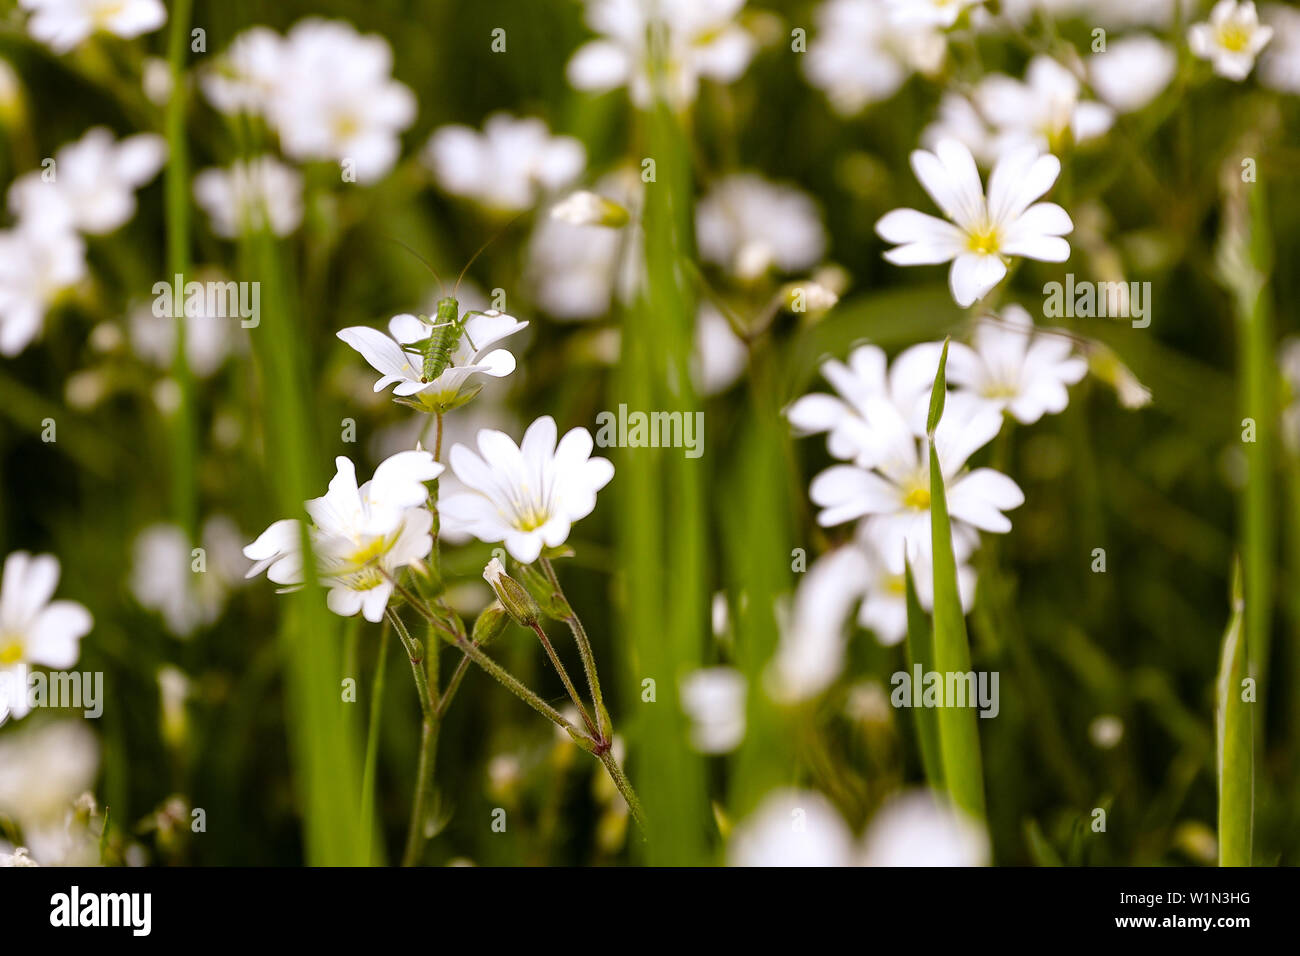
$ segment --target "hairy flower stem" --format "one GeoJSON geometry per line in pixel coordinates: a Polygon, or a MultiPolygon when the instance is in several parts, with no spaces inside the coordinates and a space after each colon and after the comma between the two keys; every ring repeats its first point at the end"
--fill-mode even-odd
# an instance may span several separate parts
{"type": "Polygon", "coordinates": [[[396,613],[390,610],[387,616],[407,651],[423,714],[416,781],[405,851],[403,857],[403,866],[414,866],[419,860],[424,844],[424,832],[428,805],[433,787],[433,772],[440,723],[424,666],[425,649],[409,632],[396,613]]]}
{"type": "Polygon", "coordinates": [[[380,722],[385,682],[385,668],[387,655],[389,622],[385,621],[380,632],[378,653],[372,687],[362,786],[362,824],[365,829],[363,833],[363,858],[367,864],[372,863],[371,852],[371,843],[374,833],[372,817],[374,802],[374,791],[378,752],[380,722]]]}
{"type": "Polygon", "coordinates": [[[601,753],[599,757],[611,779],[627,804],[635,822],[644,835],[647,831],[646,821],[643,809],[633,787],[610,749],[601,753]]]}
{"type": "Polygon", "coordinates": [[[555,592],[563,598],[566,606],[571,609],[566,621],[575,638],[583,664],[596,713],[597,726],[595,732],[598,739],[607,745],[612,743],[612,728],[604,702],[593,653],[588,636],[577,614],[573,612],[560,584],[551,562],[546,558],[542,558],[541,562],[543,569],[555,592]]]}
{"type": "Polygon", "coordinates": [[[578,711],[589,732],[597,739],[603,739],[597,729],[581,700],[567,672],[542,628],[539,623],[535,622],[530,627],[537,635],[543,647],[560,677],[571,699],[578,711]]]}

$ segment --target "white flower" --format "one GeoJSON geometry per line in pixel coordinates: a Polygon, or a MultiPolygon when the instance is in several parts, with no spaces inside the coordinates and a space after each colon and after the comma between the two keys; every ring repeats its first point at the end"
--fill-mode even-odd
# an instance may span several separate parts
{"type": "Polygon", "coordinates": [[[16,847],[13,853],[0,852],[0,868],[9,867],[39,867],[40,863],[30,858],[28,849],[25,847],[16,847]]]}
{"type": "Polygon", "coordinates": [[[19,228],[0,231],[0,353],[9,356],[19,354],[42,330],[47,311],[64,293],[87,275],[84,241],[72,231],[50,232],[19,228]]]}
{"type": "Polygon", "coordinates": [[[451,468],[467,490],[443,498],[440,504],[441,519],[454,528],[464,530],[480,540],[491,543],[503,541],[508,552],[524,565],[536,560],[544,547],[558,547],[567,539],[572,523],[590,514],[595,506],[597,492],[612,479],[615,467],[606,459],[590,457],[594,442],[586,428],[573,428],[557,443],[556,422],[549,416],[542,416],[529,426],[519,447],[505,433],[483,428],[477,435],[478,454],[463,445],[453,445],[450,454],[451,468]]]}
{"type": "Polygon", "coordinates": [[[627,85],[632,100],[639,108],[649,105],[653,98],[648,37],[651,30],[661,30],[665,41],[667,101],[680,109],[694,101],[701,77],[729,83],[742,75],[754,53],[755,45],[750,35],[733,21],[746,0],[660,0],[653,5],[637,0],[587,0],[586,22],[603,37],[580,46],[568,63],[566,72],[570,83],[577,89],[600,92],[627,85]]]}
{"type": "Polygon", "coordinates": [[[579,141],[569,136],[552,136],[545,122],[536,118],[518,118],[498,112],[485,121],[482,133],[463,125],[444,125],[432,134],[423,157],[426,165],[433,169],[443,189],[449,193],[471,199],[493,211],[514,212],[532,207],[543,192],[552,192],[569,184],[581,174],[586,162],[585,150],[579,141]]]}
{"type": "Polygon", "coordinates": [[[303,218],[303,181],[300,173],[268,154],[249,160],[236,160],[228,169],[210,168],[195,175],[193,187],[195,198],[209,216],[213,233],[224,238],[233,238],[265,227],[274,235],[284,237],[297,229],[303,218]]]}
{"type": "Polygon", "coordinates": [[[1114,113],[1108,106],[1081,99],[1079,80],[1075,75],[1051,57],[1040,55],[1029,61],[1024,82],[997,73],[980,81],[974,93],[975,101],[981,113],[998,131],[993,147],[997,156],[1019,146],[1032,145],[1045,152],[1060,148],[1068,134],[1076,142],[1085,142],[1104,134],[1113,123],[1114,113]]]}
{"type": "Polygon", "coordinates": [[[862,865],[886,867],[974,867],[988,865],[990,850],[987,835],[982,828],[959,811],[940,801],[928,791],[913,791],[888,800],[874,815],[864,839],[862,865]]]}
{"type": "Polygon", "coordinates": [[[550,216],[558,220],[572,225],[585,226],[595,225],[616,228],[626,225],[629,219],[627,210],[613,201],[588,190],[578,190],[568,195],[551,207],[550,216]]]}
{"type": "Polygon", "coordinates": [[[10,210],[27,227],[57,231],[74,230],[97,235],[112,232],[130,220],[137,210],[134,191],[152,179],[162,167],[166,157],[166,145],[162,137],[152,134],[138,134],[115,142],[112,134],[106,127],[95,127],[86,132],[80,140],[61,147],[54,155],[53,180],[45,181],[44,170],[30,172],[18,178],[10,187],[8,201],[10,210]]]}
{"type": "Polygon", "coordinates": [[[938,143],[946,139],[953,139],[965,145],[982,165],[988,166],[993,164],[999,156],[999,137],[972,101],[964,95],[952,91],[944,93],[940,101],[937,118],[922,131],[921,144],[932,152],[938,143]]]}
{"type": "Polygon", "coordinates": [[[514,355],[506,349],[493,347],[496,343],[526,327],[528,323],[494,310],[471,315],[465,322],[464,330],[452,351],[450,364],[433,380],[426,380],[423,373],[423,358],[404,349],[439,332],[433,328],[432,320],[408,314],[397,315],[389,321],[389,336],[368,327],[351,327],[338,331],[337,336],[363,356],[383,376],[373,385],[376,392],[396,382],[394,395],[419,408],[429,411],[447,410],[467,401],[477,393],[478,387],[469,385],[472,377],[479,374],[500,378],[512,373],[516,366],[514,355]]]}
{"type": "Polygon", "coordinates": [[[822,364],[821,372],[839,394],[811,393],[791,403],[785,415],[800,435],[828,433],[828,450],[832,456],[868,467],[875,464],[879,446],[867,432],[867,403],[873,398],[887,398],[921,434],[941,347],[938,343],[923,343],[901,352],[887,373],[885,352],[875,345],[861,345],[850,353],[848,365],[831,358],[822,364]]]}
{"type": "Polygon", "coordinates": [[[1060,172],[1060,160],[1029,146],[1011,150],[999,159],[989,179],[987,201],[971,151],[955,140],[938,142],[934,153],[918,149],[911,154],[911,165],[923,187],[952,222],[947,222],[912,209],[896,209],[875,224],[880,237],[900,245],[884,254],[887,260],[897,265],[938,264],[951,261],[950,288],[958,305],[968,307],[995,287],[1007,275],[1006,257],[1018,256],[1059,263],[1069,258],[1070,246],[1062,237],[1074,229],[1067,212],[1055,203],[1034,202],[1053,186],[1060,172]]]}
{"type": "Polygon", "coordinates": [[[33,12],[27,24],[28,31],[33,38],[47,45],[57,53],[67,53],[96,31],[108,32],[124,38],[132,38],[158,29],[166,21],[166,11],[161,0],[20,0],[20,7],[33,12]]]}
{"type": "MultiPolygon", "coordinates": [[[[207,379],[220,368],[237,344],[240,327],[238,322],[228,317],[208,314],[206,307],[198,310],[187,309],[184,316],[186,361],[189,368],[198,378],[207,379]]],[[[169,370],[174,363],[177,319],[169,315],[158,316],[154,313],[152,303],[144,303],[133,309],[128,318],[129,343],[136,354],[160,369],[169,370]]],[[[210,281],[224,281],[218,277],[210,281]]]]}
{"type": "Polygon", "coordinates": [[[1068,403],[1067,385],[1077,384],[1087,372],[1087,361],[1072,354],[1071,340],[1055,334],[1035,334],[1033,322],[1027,311],[1016,305],[1008,305],[999,316],[984,317],[977,323],[973,338],[973,348],[957,343],[951,344],[946,374],[949,385],[967,389],[976,400],[1000,411],[1006,410],[1022,424],[1033,424],[1044,415],[1062,412],[1068,403]]]}
{"type": "Polygon", "coordinates": [[[1178,58],[1171,47],[1151,35],[1140,34],[1112,40],[1104,52],[1092,54],[1087,61],[1090,83],[1104,101],[1121,113],[1132,113],[1146,106],[1167,87],[1174,74],[1178,58]]]}
{"type": "MultiPolygon", "coordinates": [[[[629,301],[641,284],[643,272],[639,250],[642,239],[640,229],[632,226],[619,231],[595,224],[579,225],[549,214],[538,218],[528,245],[526,277],[535,299],[544,310],[555,318],[580,321],[597,318],[608,313],[616,295],[623,301],[629,301]]],[[[604,176],[593,188],[597,195],[629,211],[631,217],[639,207],[643,188],[638,175],[629,167],[604,176]]]]}
{"type": "Polygon", "coordinates": [[[917,23],[944,28],[953,26],[964,11],[969,8],[983,3],[985,0],[886,0],[890,15],[896,23],[902,24],[917,23]]]}
{"type": "Polygon", "coordinates": [[[1219,0],[1211,11],[1209,21],[1192,25],[1188,32],[1188,42],[1192,52],[1199,58],[1211,61],[1216,74],[1235,81],[1243,81],[1253,68],[1257,56],[1269,42],[1274,32],[1271,26],[1260,24],[1254,2],[1239,3],[1235,0],[1219,0]]]}
{"type": "Polygon", "coordinates": [[[63,600],[51,601],[60,576],[59,561],[52,555],[33,556],[20,551],[11,553],[5,560],[0,588],[0,694],[6,695],[8,709],[17,719],[25,716],[29,708],[26,686],[27,665],[34,664],[58,670],[70,668],[78,659],[81,639],[93,626],[91,614],[79,603],[63,600]]]}
{"type": "Polygon", "coordinates": [[[1263,84],[1281,92],[1300,94],[1300,11],[1278,4],[1268,4],[1263,9],[1263,19],[1274,31],[1274,40],[1264,53],[1260,63],[1259,78],[1263,84]]]}
{"type": "Polygon", "coordinates": [[[18,825],[33,860],[43,865],[93,865],[99,862],[94,839],[87,839],[88,830],[70,817],[74,802],[92,786],[97,775],[100,755],[98,741],[84,721],[61,720],[39,723],[0,737],[0,815],[13,819],[18,825]]]}
{"type": "Polygon", "coordinates": [[[207,98],[217,110],[225,114],[246,113],[257,115],[265,113],[274,96],[281,79],[287,51],[285,42],[281,36],[267,27],[255,26],[238,34],[223,54],[216,59],[215,66],[202,72],[200,76],[201,86],[207,98]]]}
{"type": "Polygon", "coordinates": [[[227,595],[243,575],[239,530],[229,518],[219,515],[208,518],[202,529],[203,566],[197,567],[192,543],[181,527],[163,523],[148,526],[135,537],[129,587],[141,606],[159,613],[170,633],[182,638],[188,637],[197,629],[216,621],[224,608],[227,595]]]}
{"type": "MultiPolygon", "coordinates": [[[[897,645],[907,636],[906,572],[885,560],[871,534],[870,522],[864,522],[859,528],[856,545],[865,557],[865,577],[854,589],[863,596],[857,619],[859,625],[873,632],[881,644],[888,646],[897,645]]],[[[933,609],[933,571],[930,550],[917,548],[909,557],[918,603],[927,613],[933,609]]],[[[976,578],[975,571],[959,558],[957,565],[958,590],[963,610],[969,611],[974,601],[976,578]]]]}
{"type": "MultiPolygon", "coordinates": [[[[859,465],[834,465],[814,478],[809,497],[823,508],[817,520],[826,527],[870,515],[861,532],[869,537],[888,566],[896,572],[902,572],[905,549],[908,557],[928,553],[931,545],[929,456],[923,423],[910,422],[890,400],[872,396],[866,401],[864,435],[870,443],[858,460],[874,462],[872,470],[859,465]]],[[[988,467],[962,471],[970,456],[995,436],[1002,426],[1002,413],[957,391],[948,396],[943,416],[935,433],[936,451],[942,471],[948,508],[953,527],[954,551],[959,562],[970,552],[977,538],[975,529],[1004,534],[1012,525],[1003,513],[1024,503],[1024,495],[1012,479],[988,467]]]]}
{"type": "Polygon", "coordinates": [[[825,92],[835,110],[844,115],[854,115],[867,105],[892,97],[914,71],[934,72],[941,66],[946,54],[946,39],[937,29],[924,23],[896,23],[882,0],[827,0],[815,13],[817,32],[803,59],[804,72],[811,83],[825,92]]]}
{"type": "Polygon", "coordinates": [[[390,170],[400,153],[399,134],[414,121],[417,103],[409,88],[391,79],[392,51],[387,41],[376,34],[360,35],[349,23],[310,18],[297,23],[286,36],[284,58],[276,87],[266,106],[268,119],[279,134],[284,153],[297,160],[325,159],[339,161],[363,183],[375,181],[390,170]]]}
{"type": "Polygon", "coordinates": [[[768,795],[750,817],[737,826],[727,848],[728,865],[738,867],[842,867],[854,865],[854,836],[835,808],[824,796],[814,791],[780,790],[768,795]]]}
{"type": "MultiPolygon", "coordinates": [[[[329,589],[327,603],[331,611],[342,616],[353,616],[360,610],[367,621],[379,622],[394,589],[394,580],[401,569],[426,557],[432,549],[432,513],[424,506],[429,492],[423,483],[438,477],[444,469],[427,451],[404,451],[385,460],[376,468],[373,479],[357,487],[354,464],[344,456],[336,457],[337,472],[325,496],[308,501],[305,506],[314,523],[309,529],[318,578],[329,589]]],[[[284,519],[274,523],[242,552],[255,563],[245,576],[253,577],[265,570],[270,581],[293,588],[303,585],[302,529],[297,519],[284,519]]]]}
{"type": "Polygon", "coordinates": [[[696,217],[696,231],[701,256],[747,281],[759,278],[773,268],[789,273],[808,268],[819,261],[825,251],[826,237],[817,208],[808,195],[792,187],[769,182],[755,174],[732,174],[717,182],[699,202],[696,217]]]}
{"type": "Polygon", "coordinates": [[[747,363],[749,352],[744,342],[737,337],[731,326],[716,306],[707,301],[702,301],[697,311],[693,352],[691,364],[692,379],[697,389],[704,395],[718,394],[728,388],[740,377],[747,363]]]}
{"type": "Polygon", "coordinates": [[[734,750],[744,738],[746,726],[745,707],[747,683],[742,673],[731,667],[720,666],[696,670],[683,677],[680,683],[681,706],[691,720],[691,739],[693,748],[702,753],[719,754],[734,750]]]}

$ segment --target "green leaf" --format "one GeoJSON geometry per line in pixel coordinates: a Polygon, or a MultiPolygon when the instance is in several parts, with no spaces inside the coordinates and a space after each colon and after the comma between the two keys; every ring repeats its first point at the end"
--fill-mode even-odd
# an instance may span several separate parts
{"type": "Polygon", "coordinates": [[[1218,680],[1216,714],[1219,866],[1251,866],[1254,798],[1253,733],[1253,703],[1242,700],[1243,681],[1247,678],[1247,643],[1243,640],[1244,602],[1242,598],[1241,569],[1239,565],[1234,569],[1233,603],[1232,614],[1224,636],[1218,680]]]}
{"type": "MultiPolygon", "coordinates": [[[[945,676],[970,671],[970,653],[963,609],[961,605],[944,482],[934,442],[934,431],[943,412],[947,347],[946,340],[935,381],[928,426],[929,446],[934,605],[934,670],[945,676]]],[[[955,805],[978,820],[984,820],[985,810],[980,745],[975,708],[966,707],[943,707],[938,710],[939,735],[944,779],[950,796],[955,805]]]]}
{"type": "Polygon", "coordinates": [[[946,361],[950,339],[946,337],[944,341],[937,372],[932,392],[927,422],[927,433],[932,439],[944,410],[946,398],[946,361]]]}
{"type": "MultiPolygon", "coordinates": [[[[905,561],[905,572],[907,615],[907,631],[905,645],[907,665],[911,673],[920,665],[922,673],[933,664],[933,636],[929,619],[919,604],[910,561],[905,561]]],[[[936,792],[943,792],[944,786],[942,759],[939,740],[938,714],[931,708],[913,707],[912,712],[916,722],[923,764],[927,781],[936,792]]]]}

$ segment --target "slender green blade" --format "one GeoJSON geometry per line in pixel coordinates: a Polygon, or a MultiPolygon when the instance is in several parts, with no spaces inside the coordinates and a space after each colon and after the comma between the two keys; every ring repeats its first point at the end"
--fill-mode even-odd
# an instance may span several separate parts
{"type": "Polygon", "coordinates": [[[1247,643],[1243,638],[1245,609],[1242,597],[1241,572],[1239,567],[1234,574],[1233,613],[1224,636],[1218,680],[1216,713],[1219,861],[1221,866],[1251,866],[1254,803],[1253,716],[1254,702],[1243,700],[1243,683],[1248,676],[1247,643]]]}
{"type": "MultiPolygon", "coordinates": [[[[910,561],[906,561],[905,568],[907,619],[907,631],[905,643],[906,659],[909,672],[914,673],[919,665],[922,674],[933,664],[933,635],[929,620],[918,600],[910,561]]],[[[923,765],[927,781],[934,790],[941,792],[945,789],[939,736],[938,715],[932,708],[914,707],[910,709],[915,718],[923,765]]]]}
{"type": "MultiPolygon", "coordinates": [[[[934,604],[934,669],[948,681],[949,676],[970,673],[970,653],[964,615],[959,595],[957,573],[943,477],[933,436],[943,412],[947,347],[946,341],[936,377],[928,421],[934,604]]],[[[984,820],[985,810],[981,755],[976,710],[969,706],[957,707],[945,706],[938,710],[939,737],[944,779],[954,804],[977,819],[984,820]]]]}

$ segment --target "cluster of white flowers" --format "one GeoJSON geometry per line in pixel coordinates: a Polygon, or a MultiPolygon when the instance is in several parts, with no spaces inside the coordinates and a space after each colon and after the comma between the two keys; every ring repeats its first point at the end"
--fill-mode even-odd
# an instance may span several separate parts
{"type": "Polygon", "coordinates": [[[135,191],[155,177],[165,161],[165,142],[155,134],[137,134],[117,141],[108,129],[95,126],[80,139],[61,147],[40,169],[23,174],[10,185],[7,197],[9,211],[17,218],[14,227],[0,231],[0,353],[15,356],[41,333],[48,309],[87,275],[86,248],[82,235],[104,236],[118,229],[134,216],[136,209],[135,191]]]}
{"type": "Polygon", "coordinates": [[[284,155],[298,161],[325,160],[337,162],[360,183],[371,183],[390,171],[401,151],[400,134],[414,122],[417,101],[409,89],[392,78],[392,51],[387,41],[378,35],[362,35],[346,22],[309,18],[296,23],[284,37],[264,27],[255,27],[237,36],[213,68],[203,76],[203,90],[214,107],[224,113],[244,113],[263,116],[278,136],[284,155]]]}
{"type": "Polygon", "coordinates": [[[161,0],[20,0],[20,6],[32,13],[26,24],[30,35],[57,53],[68,53],[97,31],[110,33],[122,38],[131,38],[160,29],[166,20],[166,10],[161,0]]]}
{"type": "MultiPolygon", "coordinates": [[[[786,415],[800,434],[826,433],[829,453],[840,461],[815,477],[809,491],[824,527],[858,521],[853,541],[817,559],[802,581],[771,674],[774,692],[784,699],[801,699],[821,692],[841,671],[845,647],[844,623],[859,600],[858,624],[873,631],[883,644],[896,644],[906,635],[905,561],[911,564],[919,602],[928,610],[932,607],[930,501],[930,465],[925,420],[942,345],[928,342],[904,350],[889,368],[883,350],[868,344],[854,349],[847,365],[831,359],[821,369],[837,394],[812,393],[796,400],[786,415]]],[[[1027,425],[1066,408],[1069,388],[1086,375],[1087,362],[1074,354],[1071,340],[1053,332],[1036,330],[1025,309],[1012,305],[977,322],[971,344],[950,343],[946,377],[953,387],[934,437],[945,486],[962,602],[968,609],[974,597],[975,573],[965,564],[979,542],[979,532],[1005,533],[1012,528],[1006,513],[1024,503],[1023,492],[1011,478],[989,467],[967,468],[968,459],[1000,433],[1006,414],[1027,425]]]]}

